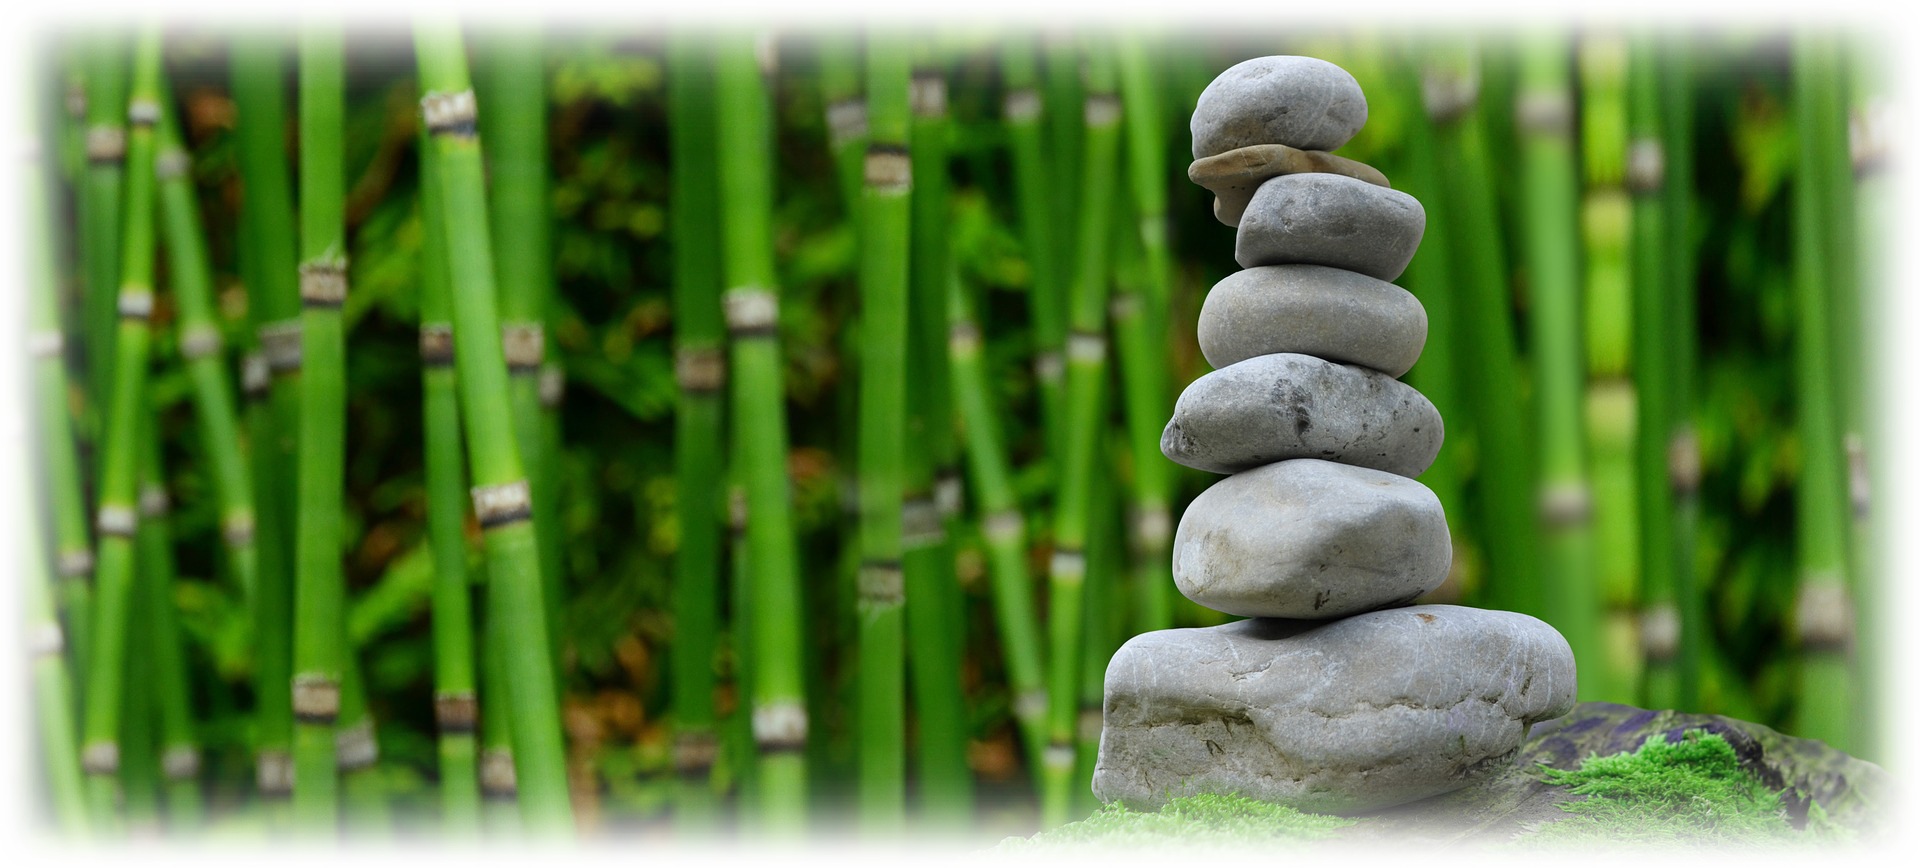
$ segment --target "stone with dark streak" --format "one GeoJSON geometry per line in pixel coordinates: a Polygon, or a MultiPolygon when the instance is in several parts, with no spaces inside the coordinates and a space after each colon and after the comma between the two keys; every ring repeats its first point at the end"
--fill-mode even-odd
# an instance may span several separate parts
{"type": "Polygon", "coordinates": [[[1237,226],[1257,188],[1267,180],[1280,175],[1321,172],[1353,177],[1382,187],[1391,187],[1388,179],[1378,170],[1363,163],[1322,151],[1301,150],[1278,144],[1263,144],[1244,147],[1195,161],[1188,169],[1188,179],[1216,194],[1214,214],[1221,223],[1231,227],[1237,226]]]}
{"type": "Polygon", "coordinates": [[[1199,94],[1190,124],[1196,160],[1250,145],[1281,144],[1303,150],[1331,151],[1346,143],[1364,124],[1368,115],[1365,97],[1355,78],[1339,66],[1317,58],[1298,56],[1266,56],[1243,61],[1222,72],[1199,94]]]}
{"type": "Polygon", "coordinates": [[[1420,242],[1425,226],[1425,211],[1418,201],[1408,194],[1337,174],[1312,173],[1275,176],[1260,185],[1240,219],[1235,244],[1235,260],[1243,267],[1297,263],[1317,264],[1354,271],[1385,281],[1393,281],[1405,270],[1420,242]]]}

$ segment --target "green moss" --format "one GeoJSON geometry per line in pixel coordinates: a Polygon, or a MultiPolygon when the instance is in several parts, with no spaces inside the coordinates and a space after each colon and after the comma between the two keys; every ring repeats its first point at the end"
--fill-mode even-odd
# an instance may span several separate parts
{"type": "Polygon", "coordinates": [[[1817,804],[1811,806],[1804,831],[1792,827],[1778,794],[1740,766],[1732,746],[1720,735],[1690,730],[1675,744],[1657,734],[1633,752],[1586,758],[1578,770],[1543,769],[1546,781],[1588,798],[1561,806],[1571,816],[1543,827],[1520,842],[1526,846],[1629,842],[1650,845],[1683,845],[1834,840],[1846,837],[1846,831],[1828,821],[1817,804]]]}
{"type": "Polygon", "coordinates": [[[1027,838],[1007,837],[993,852],[1030,853],[1037,849],[1091,845],[1126,848],[1205,845],[1232,846],[1290,841],[1307,842],[1328,838],[1355,821],[1337,817],[1303,813],[1292,808],[1233,795],[1204,794],[1172,799],[1157,811],[1133,811],[1117,803],[1104,806],[1084,820],[1048,830],[1027,838]]]}

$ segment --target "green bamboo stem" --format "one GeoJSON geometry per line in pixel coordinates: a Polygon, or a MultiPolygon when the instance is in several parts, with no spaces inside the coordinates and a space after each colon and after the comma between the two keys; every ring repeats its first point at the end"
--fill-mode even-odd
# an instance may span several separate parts
{"type": "MultiPolygon", "coordinates": [[[[1859,443],[1848,443],[1853,497],[1853,543],[1857,612],[1856,659],[1861,667],[1861,683],[1867,686],[1863,712],[1858,716],[1857,756],[1885,763],[1893,723],[1884,691],[1890,689],[1889,640],[1893,617],[1887,604],[1885,503],[1877,493],[1889,490],[1883,447],[1888,440],[1884,404],[1864,399],[1852,402],[1858,413],[1859,443]]],[[[1851,46],[1854,137],[1850,149],[1852,160],[1858,272],[1851,316],[1858,343],[1841,342],[1841,346],[1854,346],[1856,360],[1884,358],[1885,343],[1877,312],[1886,310],[1888,290],[1893,284],[1890,272],[1892,227],[1898,225],[1890,173],[1886,169],[1890,158],[1885,121],[1885,57],[1855,41],[1851,46]]],[[[1864,364],[1858,382],[1853,384],[1861,396],[1888,395],[1884,365],[1864,364]]]]}
{"type": "Polygon", "coordinates": [[[723,259],[723,302],[730,337],[730,414],[736,420],[753,419],[755,424],[734,424],[732,453],[741,464],[750,518],[746,542],[754,609],[745,659],[750,672],[755,739],[761,752],[755,775],[760,797],[757,812],[760,823],[771,830],[798,832],[805,820],[807,777],[801,592],[786,463],[787,427],[781,386],[778,335],[778,280],[773,257],[772,117],[766,79],[772,71],[760,69],[752,37],[730,36],[716,40],[716,74],[723,259]]]}
{"type": "Polygon", "coordinates": [[[151,704],[152,718],[157,721],[157,765],[164,791],[168,828],[177,833],[197,832],[206,821],[206,808],[199,781],[200,752],[194,724],[187,662],[174,603],[173,588],[176,576],[172,546],[170,499],[165,485],[158,418],[154,419],[141,441],[144,479],[139,497],[140,521],[137,533],[137,556],[142,577],[139,607],[147,641],[144,661],[149,683],[144,686],[151,704]]]}
{"type": "Polygon", "coordinates": [[[1673,351],[1666,297],[1672,288],[1668,281],[1665,213],[1660,192],[1664,180],[1658,94],[1661,85],[1645,37],[1635,37],[1630,44],[1627,77],[1628,141],[1626,179],[1632,198],[1631,272],[1632,288],[1632,365],[1636,396],[1634,461],[1640,533],[1643,644],[1647,657],[1642,700],[1655,708],[1677,707],[1681,697],[1680,677],[1692,661],[1682,659],[1688,644],[1677,606],[1673,500],[1667,470],[1668,433],[1673,420],[1672,393],[1668,385],[1673,351]]]}
{"type": "Polygon", "coordinates": [[[1638,517],[1633,459],[1635,394],[1629,368],[1631,349],[1631,270],[1628,245],[1631,233],[1631,202],[1624,187],[1626,156],[1625,43],[1619,36],[1585,35],[1579,41],[1581,160],[1586,187],[1581,212],[1585,257],[1583,325],[1588,386],[1585,409],[1592,474],[1595,549],[1594,572],[1603,600],[1604,657],[1581,660],[1583,681],[1596,685],[1597,697],[1610,701],[1635,702],[1642,660],[1637,592],[1639,573],[1638,517]]]}
{"type": "Polygon", "coordinates": [[[1118,281],[1111,307],[1120,371],[1132,472],[1127,540],[1132,554],[1129,570],[1139,602],[1135,624],[1140,632],[1172,628],[1176,588],[1171,576],[1172,510],[1175,465],[1160,454],[1159,441],[1171,403],[1166,319],[1172,290],[1172,260],[1167,227],[1169,171],[1155,72],[1145,45],[1135,33],[1116,39],[1120,89],[1125,108],[1127,170],[1142,267],[1126,270],[1133,279],[1118,281]]]}
{"type": "Polygon", "coordinates": [[[572,822],[559,717],[560,707],[548,637],[538,549],[526,478],[512,424],[505,357],[501,347],[491,238],[486,221],[483,160],[466,61],[457,27],[450,22],[421,20],[414,32],[423,92],[422,107],[431,136],[434,168],[440,175],[454,293],[454,335],[464,428],[468,433],[474,509],[484,531],[489,574],[488,607],[502,617],[505,664],[517,791],[526,828],[542,834],[570,833],[572,822]]]}
{"type": "Polygon", "coordinates": [[[958,507],[952,474],[957,452],[947,354],[947,287],[951,272],[948,143],[947,75],[938,48],[923,49],[910,82],[911,205],[906,367],[916,386],[905,391],[906,419],[902,559],[906,597],[907,639],[917,732],[917,766],[925,815],[946,828],[964,828],[971,820],[973,787],[967,752],[971,720],[961,682],[961,658],[964,653],[964,603],[959,588],[948,521],[958,507]]]}
{"type": "Polygon", "coordinates": [[[1873,579],[1860,587],[1860,609],[1870,623],[1864,648],[1874,683],[1881,765],[1903,779],[1920,777],[1920,732],[1909,725],[1920,712],[1920,692],[1910,677],[1910,665],[1920,654],[1920,639],[1904,621],[1920,607],[1920,550],[1912,545],[1912,528],[1920,525],[1920,490],[1913,478],[1920,469],[1920,429],[1914,418],[1914,324],[1912,320],[1912,251],[1908,246],[1907,183],[1908,143],[1907,64],[1901,53],[1901,6],[1887,2],[1856,2],[1843,12],[1853,156],[1855,265],[1859,271],[1863,399],[1867,399],[1864,438],[1874,501],[1869,544],[1873,579]]]}
{"type": "Polygon", "coordinates": [[[159,115],[160,41],[157,26],[145,25],[135,39],[134,80],[128,100],[127,171],[123,198],[126,220],[121,232],[118,319],[113,340],[115,369],[101,436],[101,466],[96,531],[99,536],[97,584],[82,735],[82,767],[87,773],[89,810],[101,831],[113,830],[117,779],[120,769],[121,708],[135,580],[134,536],[137,525],[138,431],[151,422],[146,396],[150,318],[154,305],[153,157],[155,152],[153,124],[159,115]]]}
{"type": "Polygon", "coordinates": [[[83,39],[86,131],[84,136],[87,164],[78,202],[79,244],[82,260],[82,326],[87,352],[87,403],[82,429],[97,450],[105,435],[101,428],[115,374],[113,366],[122,247],[118,236],[122,229],[122,200],[129,132],[125,110],[128,98],[127,47],[123,37],[110,32],[83,39]]]}
{"type": "MultiPolygon", "coordinates": [[[[26,172],[30,209],[28,222],[31,259],[28,340],[31,358],[36,423],[34,459],[45,493],[36,507],[51,517],[53,550],[50,574],[56,585],[47,591],[66,613],[63,673],[67,702],[78,701],[73,686],[76,673],[85,673],[94,553],[87,526],[87,497],[70,398],[71,390],[66,362],[67,335],[61,325],[59,271],[56,261],[54,200],[49,193],[53,160],[43,157],[30,162],[26,172]]],[[[66,708],[68,717],[78,719],[78,706],[66,708]]]]}
{"type": "MultiPolygon", "coordinates": [[[[1570,59],[1565,37],[1538,34],[1524,37],[1519,47],[1520,86],[1514,110],[1520,141],[1523,266],[1528,277],[1530,344],[1533,348],[1536,425],[1540,446],[1539,503],[1548,576],[1544,615],[1567,639],[1576,660],[1605,658],[1599,620],[1604,601],[1593,576],[1592,496],[1587,469],[1583,418],[1584,352],[1581,341],[1581,278],[1578,215],[1578,184],[1572,138],[1573,100],[1570,59]]],[[[1599,682],[1592,675],[1581,679],[1581,699],[1600,699],[1599,682]]]]}
{"type": "Polygon", "coordinates": [[[1659,82],[1659,112],[1663,162],[1662,200],[1667,284],[1660,315],[1666,322],[1670,350],[1664,386],[1668,389],[1666,445],[1667,485],[1673,499],[1672,555],[1675,604],[1680,627],[1680,665],[1677,708],[1694,708],[1700,703],[1710,637],[1705,594],[1695,559],[1700,503],[1701,466],[1695,420],[1695,371],[1698,340],[1695,305],[1695,242],[1691,216],[1694,182],[1692,159],[1692,106],[1694,87],[1687,47],[1668,37],[1653,48],[1655,69],[1659,82]]]}
{"type": "Polygon", "coordinates": [[[268,36],[252,34],[232,40],[230,81],[236,109],[236,161],[245,193],[242,209],[243,264],[248,266],[249,312],[259,345],[243,365],[243,385],[249,397],[248,423],[252,445],[258,574],[254,604],[256,651],[256,785],[262,797],[276,803],[291,796],[292,785],[291,744],[293,725],[291,698],[294,507],[295,482],[291,473],[295,458],[301,378],[297,241],[290,174],[285,146],[286,114],[283,70],[284,46],[268,36]]]}
{"type": "MultiPolygon", "coordinates": [[[[1821,186],[1833,179],[1813,161],[1797,167],[1792,178],[1792,279],[1794,291],[1795,426],[1801,467],[1795,499],[1797,597],[1794,617],[1800,686],[1791,730],[1797,735],[1820,739],[1842,750],[1850,749],[1857,691],[1851,661],[1854,622],[1847,554],[1847,503],[1832,334],[1830,238],[1822,232],[1831,198],[1821,186]]],[[[1821,126],[1835,117],[1835,90],[1826,79],[1837,74],[1835,57],[1819,35],[1796,33],[1792,47],[1791,98],[1800,153],[1818,161],[1828,138],[1821,126]]]]}
{"type": "Polygon", "coordinates": [[[899,39],[873,34],[867,44],[867,97],[870,133],[859,212],[860,236],[861,346],[858,449],[859,563],[857,703],[859,810],[863,828],[877,832],[898,831],[904,818],[905,736],[905,624],[903,570],[903,488],[906,483],[907,347],[912,166],[909,150],[909,57],[899,39]]]}
{"type": "Polygon", "coordinates": [[[152,621],[148,614],[152,605],[152,588],[158,583],[154,565],[148,558],[153,532],[143,521],[135,535],[135,578],[126,630],[127,658],[124,665],[120,740],[119,807],[128,839],[155,839],[161,835],[161,786],[157,727],[158,709],[155,693],[153,655],[155,638],[152,621]]]}
{"type": "Polygon", "coordinates": [[[564,577],[559,521],[558,463],[549,459],[560,444],[547,441],[545,420],[554,414],[542,405],[541,382],[548,356],[546,326],[554,290],[551,199],[548,178],[545,50],[539,29],[499,33],[487,40],[476,82],[477,97],[488,109],[480,114],[482,135],[488,144],[488,173],[494,237],[514,240],[495,249],[503,348],[507,356],[510,394],[516,437],[529,478],[541,563],[542,591],[555,666],[559,666],[564,635],[561,624],[564,577]]]}
{"type": "Polygon", "coordinates": [[[1001,58],[1004,87],[1002,118],[1009,141],[1017,219],[1030,272],[1029,305],[1033,322],[1033,370],[1040,394],[1039,405],[1044,456],[1060,456],[1064,409],[1063,393],[1066,291],[1062,274],[1064,258],[1056,237],[1057,216],[1053,210],[1063,185],[1056,188],[1043,121],[1044,98],[1032,39],[1015,34],[1003,43],[1001,58]]]}
{"type": "MultiPolygon", "coordinates": [[[[6,541],[12,560],[12,583],[31,680],[42,771],[69,866],[99,866],[100,848],[88,810],[75,739],[73,675],[67,666],[67,642],[56,613],[40,516],[35,509],[16,509],[6,519],[6,541]]],[[[6,11],[6,93],[9,97],[6,130],[13,197],[13,246],[30,299],[41,290],[52,292],[54,261],[46,201],[46,170],[36,157],[44,156],[44,148],[28,148],[38,133],[38,121],[33,100],[33,64],[23,60],[34,55],[31,0],[7,0],[6,11]]],[[[0,491],[9,503],[39,503],[35,477],[22,439],[26,424],[13,389],[12,352],[0,350],[0,491]]],[[[44,452],[34,456],[44,463],[44,452]]]]}
{"type": "Polygon", "coordinates": [[[1535,506],[1537,465],[1522,391],[1514,331],[1504,240],[1500,234],[1484,120],[1485,110],[1473,82],[1476,55],[1469,46],[1465,52],[1444,51],[1432,57],[1428,112],[1434,123],[1444,213],[1464,231],[1446,233],[1456,275],[1459,307],[1450,313],[1457,356],[1455,372],[1471,412],[1446,417],[1471,422],[1482,459],[1476,467],[1479,524],[1485,531],[1487,569],[1480,596],[1486,606],[1531,613],[1539,613],[1544,584],[1539,568],[1539,520],[1535,506]]]}
{"type": "Polygon", "coordinates": [[[1049,744],[1043,758],[1042,821],[1047,827],[1064,822],[1071,808],[1081,662],[1084,656],[1082,612],[1093,481],[1101,445],[1106,367],[1106,310],[1109,291],[1109,258],[1120,136],[1120,110],[1111,55],[1104,44],[1091,40],[1085,45],[1087,60],[1082,198],[1078,218],[1077,265],[1070,306],[1066,393],[1066,440],[1054,528],[1054,550],[1049,575],[1050,612],[1049,744]]]}
{"type": "Polygon", "coordinates": [[[505,838],[517,836],[524,827],[519,798],[513,735],[514,717],[509,689],[508,659],[511,654],[511,616],[492,601],[492,580],[486,580],[489,595],[484,605],[480,641],[481,681],[480,692],[480,763],[479,770],[484,830],[491,836],[505,838]]]}
{"type": "MultiPolygon", "coordinates": [[[[1086,98],[1085,42],[1071,30],[1062,28],[1044,31],[1039,37],[1040,67],[1044,94],[1042,115],[1046,130],[1047,152],[1054,196],[1050,202],[1056,226],[1075,227],[1082,221],[1078,207],[1082,194],[1085,123],[1082,113],[1086,98]]],[[[1057,237],[1057,272],[1067,295],[1071,293],[1070,283],[1076,279],[1078,236],[1073,232],[1066,232],[1057,237]]],[[[1064,314],[1072,305],[1064,295],[1061,308],[1064,314]]]]}
{"type": "Polygon", "coordinates": [[[341,32],[332,25],[306,24],[298,43],[299,193],[302,388],[300,399],[297,483],[299,533],[295,541],[293,712],[295,717],[293,816],[304,831],[335,833],[340,825],[336,738],[347,649],[344,623],[345,583],[341,561],[346,423],[345,344],[341,308],[347,293],[344,150],[344,51],[341,32]]]}
{"type": "Polygon", "coordinates": [[[390,836],[393,830],[393,820],[384,783],[378,766],[379,754],[376,722],[368,706],[367,694],[362,667],[355,652],[349,648],[344,656],[340,711],[335,736],[335,753],[340,781],[343,828],[362,839],[390,836]]]}
{"type": "MultiPolygon", "coordinates": [[[[1083,652],[1078,687],[1072,817],[1084,816],[1099,808],[1091,786],[1103,721],[1105,671],[1114,651],[1132,634],[1127,624],[1138,621],[1138,614],[1129,610],[1119,577],[1125,575],[1127,559],[1118,477],[1097,473],[1092,477],[1091,506],[1087,548],[1087,577],[1083,592],[1083,652]]],[[[1103,431],[1099,460],[1110,465],[1130,449],[1123,431],[1103,431]]],[[[1103,416],[1112,396],[1103,397],[1103,416]]],[[[1125,228],[1122,221],[1115,221],[1114,228],[1125,228]]]]}
{"type": "Polygon", "coordinates": [[[674,816],[676,828],[684,832],[715,830],[719,809],[711,777],[718,751],[715,663],[720,617],[722,562],[722,486],[715,483],[724,473],[725,338],[720,303],[720,258],[711,241],[719,231],[712,64],[709,49],[691,34],[673,33],[667,45],[671,188],[670,209],[674,283],[673,292],[675,372],[681,398],[675,418],[674,455],[679,542],[675,551],[673,599],[674,637],[669,657],[675,769],[674,816]]]}
{"type": "Polygon", "coordinates": [[[1013,483],[1013,470],[1003,431],[1000,406],[990,386],[982,352],[980,328],[967,287],[954,275],[949,282],[950,336],[948,340],[956,415],[964,434],[968,474],[987,556],[991,598],[1002,646],[1014,718],[1032,768],[1045,749],[1047,697],[1038,617],[1035,611],[1033,582],[1027,566],[1027,525],[1013,483]]]}
{"type": "Polygon", "coordinates": [[[432,600],[435,723],[438,738],[440,814],[441,827],[451,835],[470,837],[480,829],[480,799],[476,729],[479,722],[474,627],[465,525],[464,447],[460,425],[452,336],[453,301],[440,174],[431,166],[432,152],[422,129],[420,149],[422,162],[420,202],[423,226],[420,350],[422,367],[424,469],[427,503],[427,532],[435,573],[432,600]]]}
{"type": "Polygon", "coordinates": [[[819,85],[828,136],[828,150],[832,157],[843,202],[850,216],[857,212],[863,186],[863,169],[869,134],[867,98],[864,91],[860,49],[856,38],[850,33],[823,35],[818,43],[819,61],[819,85]]]}

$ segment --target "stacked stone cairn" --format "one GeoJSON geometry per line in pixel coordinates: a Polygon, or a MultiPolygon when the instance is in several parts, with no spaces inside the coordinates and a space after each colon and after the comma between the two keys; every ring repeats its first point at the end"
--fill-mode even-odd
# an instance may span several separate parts
{"type": "Polygon", "coordinates": [[[1434,461],[1442,441],[1442,420],[1428,399],[1396,379],[1412,367],[1426,342],[1426,314],[1414,296],[1394,284],[1414,253],[1426,225],[1423,207],[1368,166],[1326,152],[1345,144],[1366,121],[1365,96],[1347,71],[1315,58],[1282,56],[1251,59],[1227,70],[1203,90],[1193,116],[1193,180],[1216,194],[1215,217],[1236,230],[1237,271],[1210,290],[1198,320],[1199,347],[1214,369],[1180,395],[1161,447],[1171,461],[1226,476],[1192,501],[1175,534],[1172,573],[1181,592],[1197,604],[1248,619],[1209,628],[1162,630],[1134,637],[1115,654],[1106,673],[1103,729],[1092,789],[1101,800],[1152,809],[1179,795],[1233,793],[1319,812],[1356,813],[1453,791],[1510,762],[1532,723],[1566,714],[1574,703],[1575,667],[1568,643],[1552,627],[1527,615],[1448,605],[1410,605],[1446,579],[1453,555],[1442,504],[1416,477],[1434,461]]]}

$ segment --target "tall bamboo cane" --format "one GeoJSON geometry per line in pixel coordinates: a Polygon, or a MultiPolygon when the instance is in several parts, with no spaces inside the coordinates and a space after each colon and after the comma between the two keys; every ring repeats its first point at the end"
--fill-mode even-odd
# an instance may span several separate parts
{"type": "Polygon", "coordinates": [[[82,326],[87,354],[87,408],[82,428],[97,451],[105,434],[100,430],[115,376],[113,361],[121,245],[119,238],[123,221],[122,200],[129,131],[125,108],[128,98],[127,46],[124,37],[111,31],[83,40],[87,167],[77,207],[80,224],[79,245],[82,258],[82,326]]]}
{"type": "Polygon", "coordinates": [[[466,60],[457,26],[441,19],[417,22],[414,35],[423,93],[421,104],[441,185],[454,289],[454,336],[464,429],[468,432],[473,505],[486,539],[489,609],[502,616],[504,652],[517,790],[523,818],[529,830],[550,834],[569,831],[572,821],[559,720],[559,697],[552,663],[528,484],[512,426],[505,359],[500,344],[492,246],[486,219],[483,160],[466,60]]]}
{"type": "Polygon", "coordinates": [[[96,532],[99,536],[99,565],[83,724],[82,765],[87,774],[88,799],[93,818],[104,828],[113,828],[117,779],[120,769],[121,696],[128,649],[127,636],[135,585],[134,535],[137,527],[138,431],[151,421],[146,395],[148,367],[149,321],[154,305],[153,157],[155,150],[153,126],[159,115],[160,44],[158,26],[144,25],[135,40],[134,80],[127,105],[128,123],[124,204],[126,220],[120,235],[122,246],[118,319],[113,340],[114,377],[101,438],[101,467],[96,532]]]}
{"type": "Polygon", "coordinates": [[[176,578],[170,517],[171,501],[166,487],[157,415],[141,440],[144,480],[139,497],[140,521],[137,541],[142,587],[137,590],[148,642],[143,652],[151,681],[146,689],[152,701],[152,716],[157,724],[158,767],[164,792],[168,827],[177,832],[195,832],[206,822],[206,808],[200,788],[200,754],[191,705],[190,678],[172,592],[176,578]]]}
{"type": "Polygon", "coordinates": [[[829,150],[832,156],[843,202],[850,217],[856,212],[863,186],[864,156],[869,137],[868,106],[864,90],[860,51],[857,39],[851,34],[824,35],[818,43],[820,90],[825,111],[829,150]]]}
{"type": "Polygon", "coordinates": [[[1057,461],[1064,427],[1063,365],[1062,356],[1066,335],[1064,253],[1057,242],[1055,206],[1067,186],[1057,178],[1050,162],[1043,113],[1044,102],[1034,44],[1030,38],[1015,34],[1003,43],[1001,59],[1004,88],[1002,117],[1009,141],[1017,219],[1030,272],[1029,307],[1032,323],[1033,369],[1038,388],[1043,447],[1041,454],[1057,461]]]}
{"type": "MultiPolygon", "coordinates": [[[[1854,544],[1858,612],[1856,654],[1861,664],[1861,683],[1869,685],[1864,712],[1859,717],[1858,755],[1876,760],[1886,755],[1890,729],[1889,704],[1882,691],[1889,683],[1889,635],[1895,616],[1886,604],[1886,514],[1882,492],[1889,490],[1884,447],[1888,442],[1885,405],[1869,397],[1888,394],[1885,366],[1864,364],[1856,387],[1862,399],[1855,401],[1860,438],[1849,450],[1854,516],[1854,544]]],[[[1852,44],[1853,102],[1851,153],[1856,195],[1854,199],[1858,269],[1851,326],[1860,337],[1854,359],[1884,358],[1885,338],[1877,312],[1886,309],[1891,273],[1893,226],[1898,225],[1890,171],[1891,145],[1886,127],[1886,59],[1882,52],[1857,43],[1852,44]]]]}
{"type": "Polygon", "coordinates": [[[1671,351],[1664,385],[1668,388],[1666,444],[1667,487],[1673,500],[1673,575],[1676,610],[1681,627],[1677,708],[1698,707],[1711,638],[1704,591],[1695,561],[1701,475],[1698,438],[1695,423],[1695,371],[1698,340],[1695,305],[1695,245],[1691,212],[1694,189],[1692,126],[1693,76],[1686,48],[1670,36],[1653,46],[1655,68],[1660,84],[1659,107],[1663,165],[1662,189],[1667,287],[1660,315],[1666,320],[1671,351]]]}
{"type": "Polygon", "coordinates": [[[805,819],[807,775],[800,585],[786,466],[787,426],[782,396],[778,344],[778,279],[773,257],[772,207],[773,199],[772,121],[766,81],[772,71],[761,67],[752,37],[730,36],[717,39],[716,78],[722,223],[724,310],[730,337],[730,415],[737,420],[754,419],[755,424],[733,424],[733,453],[741,464],[749,515],[746,544],[753,605],[746,658],[751,674],[754,736],[761,752],[756,782],[761,795],[760,820],[771,829],[797,830],[805,819]]]}
{"type": "Polygon", "coordinates": [[[1914,324],[1912,320],[1912,250],[1908,249],[1907,174],[1910,140],[1907,101],[1907,65],[1901,53],[1901,5],[1877,0],[1862,0],[1844,10],[1854,186],[1855,255],[1860,287],[1860,344],[1866,413],[1864,432],[1874,499],[1870,541],[1874,580],[1860,585],[1860,607],[1873,627],[1866,632],[1878,717],[1880,764],[1901,778],[1920,776],[1920,732],[1909,725],[1920,712],[1920,689],[1912,681],[1912,661],[1920,656],[1920,640],[1904,620],[1920,609],[1920,550],[1912,545],[1912,532],[1920,523],[1920,488],[1913,480],[1920,467],[1920,426],[1914,419],[1914,324]]]}

